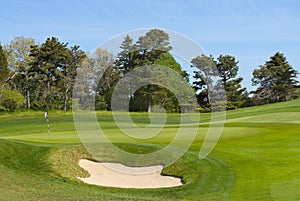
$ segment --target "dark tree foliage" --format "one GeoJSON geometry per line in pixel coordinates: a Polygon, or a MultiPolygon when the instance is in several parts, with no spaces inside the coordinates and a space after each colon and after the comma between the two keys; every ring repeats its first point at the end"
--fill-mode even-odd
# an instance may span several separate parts
{"type": "MultiPolygon", "coordinates": [[[[184,71],[182,71],[180,64],[178,64],[174,58],[169,52],[172,48],[169,41],[169,35],[163,31],[158,29],[152,29],[144,35],[139,37],[137,41],[133,44],[133,39],[127,35],[124,39],[120,47],[121,51],[118,55],[115,64],[120,72],[121,76],[123,76],[132,69],[146,65],[153,65],[164,66],[173,69],[181,75],[188,81],[188,74],[184,71]]],[[[174,97],[171,92],[164,88],[160,86],[156,85],[148,85],[141,88],[137,91],[129,95],[130,99],[130,111],[146,111],[151,112],[151,107],[154,105],[160,105],[166,109],[170,111],[178,111],[178,104],[174,101],[174,97]]]]}
{"type": "Polygon", "coordinates": [[[65,43],[59,42],[57,38],[53,37],[48,39],[40,45],[35,45],[31,47],[31,51],[30,56],[32,57],[32,61],[30,64],[29,74],[31,79],[33,80],[38,84],[33,93],[33,99],[36,100],[36,107],[40,108],[55,109],[61,109],[68,110],[68,102],[70,98],[73,85],[76,74],[76,70],[85,56],[85,53],[79,50],[79,46],[75,46],[70,49],[66,46],[69,44],[65,43]]]}
{"type": "Polygon", "coordinates": [[[226,92],[227,84],[227,82],[233,78],[234,78],[237,76],[238,68],[239,70],[238,63],[235,59],[235,57],[228,55],[220,55],[217,60],[218,60],[216,67],[218,69],[219,75],[221,78],[226,92]]]}
{"type": "Polygon", "coordinates": [[[244,106],[248,103],[248,94],[245,88],[241,87],[242,78],[236,78],[239,67],[238,68],[238,63],[233,56],[227,55],[220,55],[216,60],[211,56],[202,55],[194,58],[191,62],[193,67],[197,69],[194,73],[195,82],[193,82],[193,86],[196,91],[198,103],[203,108],[209,108],[211,104],[213,94],[215,101],[225,101],[221,98],[218,98],[218,90],[223,89],[225,92],[227,103],[227,109],[233,109],[244,106]],[[219,80],[215,84],[214,80],[219,80]]]}
{"type": "Polygon", "coordinates": [[[128,35],[126,35],[120,47],[123,50],[117,54],[116,66],[118,66],[119,70],[125,73],[129,71],[135,66],[135,62],[136,56],[137,55],[136,48],[133,44],[133,39],[128,35]]]}
{"type": "MultiPolygon", "coordinates": [[[[76,77],[88,85],[76,85],[77,92],[83,96],[78,101],[79,105],[90,97],[95,97],[95,108],[101,110],[111,110],[111,98],[117,84],[122,79],[131,71],[150,66],[154,71],[147,75],[141,74],[138,79],[153,79],[161,80],[166,78],[166,69],[177,72],[180,76],[181,82],[171,82],[179,88],[172,91],[157,84],[151,84],[138,88],[135,83],[125,83],[125,87],[137,90],[128,92],[125,98],[129,101],[129,111],[151,111],[163,108],[169,112],[182,112],[179,103],[177,95],[183,91],[182,98],[191,93],[180,89],[184,82],[189,81],[189,76],[186,71],[183,71],[180,65],[170,53],[171,47],[168,34],[162,30],[152,29],[134,41],[128,34],[120,45],[121,50],[116,56],[104,49],[96,49],[92,55],[87,55],[76,45],[68,48],[68,43],[61,42],[55,37],[49,38],[43,43],[36,45],[33,38],[16,37],[5,47],[0,46],[0,111],[13,111],[21,107],[25,107],[33,109],[56,109],[69,110],[71,106],[71,100],[76,77]],[[157,67],[165,67],[159,71],[157,67]],[[90,76],[96,75],[97,79],[90,76]],[[155,104],[160,106],[154,108],[155,104]]],[[[216,59],[211,56],[201,55],[197,56],[191,60],[192,67],[195,67],[193,87],[195,91],[201,111],[210,111],[213,104],[218,103],[223,104],[224,97],[217,95],[221,91],[225,92],[227,103],[227,109],[232,109],[249,106],[256,104],[263,104],[284,101],[300,97],[300,86],[296,79],[298,73],[288,62],[282,53],[277,52],[263,65],[253,71],[252,84],[258,88],[253,92],[253,97],[249,98],[247,90],[242,85],[243,78],[237,77],[239,68],[238,63],[233,55],[221,55],[216,59]]],[[[168,73],[168,80],[174,80],[177,75],[168,73]]],[[[188,100],[183,106],[187,108],[192,107],[188,100]]]]}
{"type": "Polygon", "coordinates": [[[239,69],[238,63],[239,63],[235,58],[234,56],[226,55],[220,55],[217,60],[217,64],[216,66],[220,75],[225,92],[227,101],[227,109],[235,109],[241,107],[248,106],[249,102],[248,91],[247,93],[246,88],[242,88],[241,83],[244,79],[240,77],[236,77],[239,69]]]}
{"type": "Polygon", "coordinates": [[[8,68],[8,64],[6,55],[0,43],[0,82],[1,86],[5,83],[7,78],[8,78],[10,72],[8,68]]]}
{"type": "Polygon", "coordinates": [[[269,61],[266,61],[264,65],[262,65],[257,69],[253,70],[253,76],[252,81],[253,85],[259,87],[253,93],[253,98],[257,104],[261,104],[277,102],[285,101],[293,98],[293,94],[297,86],[298,81],[296,80],[297,72],[287,61],[285,56],[281,52],[277,52],[272,56],[271,56],[269,61]]]}

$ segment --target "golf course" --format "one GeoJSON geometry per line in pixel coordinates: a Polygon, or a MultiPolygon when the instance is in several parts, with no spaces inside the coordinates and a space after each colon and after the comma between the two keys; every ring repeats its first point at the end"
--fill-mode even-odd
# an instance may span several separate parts
{"type": "MultiPolygon", "coordinates": [[[[105,187],[87,184],[76,177],[88,177],[89,173],[78,165],[80,159],[86,159],[95,160],[82,144],[75,128],[72,112],[54,111],[49,111],[50,132],[48,134],[47,125],[43,112],[27,111],[0,114],[0,200],[203,200],[207,201],[212,200],[300,200],[300,156],[300,100],[295,100],[282,103],[278,103],[227,111],[225,122],[221,137],[212,152],[204,159],[199,159],[198,155],[210,122],[210,113],[202,113],[197,135],[193,143],[182,157],[174,163],[163,170],[163,175],[171,175],[180,178],[184,184],[180,186],[169,188],[143,189],[132,189],[105,187]]],[[[134,139],[124,135],[115,124],[111,111],[97,111],[96,114],[101,127],[109,141],[125,151],[138,154],[151,152],[161,149],[171,142],[180,126],[180,114],[167,114],[167,123],[159,135],[146,140],[134,139]]],[[[134,122],[143,128],[150,123],[148,113],[132,112],[131,117],[134,122]]],[[[105,161],[115,156],[109,156],[109,150],[105,150],[105,161]]]]}

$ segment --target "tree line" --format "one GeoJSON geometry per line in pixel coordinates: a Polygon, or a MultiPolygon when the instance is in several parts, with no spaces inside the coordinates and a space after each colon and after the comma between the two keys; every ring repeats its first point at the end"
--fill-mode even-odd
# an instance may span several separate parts
{"type": "MultiPolygon", "coordinates": [[[[76,76],[94,74],[99,75],[99,82],[90,87],[77,89],[86,96],[95,95],[95,109],[100,110],[110,110],[112,93],[119,80],[132,70],[138,67],[149,65],[158,65],[166,67],[177,72],[184,80],[189,81],[189,75],[176,60],[170,52],[172,48],[169,39],[169,35],[160,29],[152,29],[134,41],[132,37],[128,35],[124,37],[123,41],[120,45],[120,52],[115,56],[107,50],[98,48],[92,54],[85,52],[77,45],[70,47],[68,43],[64,43],[53,37],[40,44],[36,44],[34,39],[20,36],[15,38],[7,45],[0,45],[0,111],[14,111],[21,108],[40,110],[50,109],[67,110],[71,109],[72,103],[72,94],[76,76]]],[[[288,62],[283,53],[276,52],[269,60],[254,70],[252,80],[253,86],[257,86],[256,90],[248,92],[241,84],[243,78],[237,76],[239,68],[237,59],[231,55],[221,55],[215,59],[212,55],[199,55],[190,61],[194,70],[192,86],[199,105],[190,107],[201,112],[209,112],[211,108],[212,95],[221,85],[226,96],[226,109],[231,109],[284,101],[299,98],[299,87],[296,77],[298,73],[288,62]],[[219,79],[215,87],[209,84],[216,75],[219,79]]],[[[167,112],[182,112],[174,93],[159,85],[146,85],[129,94],[129,111],[152,111],[154,105],[161,105],[167,112]]]]}

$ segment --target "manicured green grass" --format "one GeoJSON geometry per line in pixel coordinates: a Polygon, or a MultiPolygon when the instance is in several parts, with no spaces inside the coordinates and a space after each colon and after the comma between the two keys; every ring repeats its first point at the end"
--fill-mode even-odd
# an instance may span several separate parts
{"type": "MultiPolygon", "coordinates": [[[[85,149],[76,132],[71,112],[49,111],[51,133],[47,133],[47,125],[42,112],[21,112],[10,114],[0,114],[0,200],[300,200],[300,137],[300,100],[289,102],[242,109],[227,112],[226,120],[222,135],[217,145],[211,154],[203,160],[198,159],[198,154],[209,125],[210,114],[201,114],[201,120],[197,136],[190,148],[179,160],[172,165],[164,169],[164,174],[179,176],[187,183],[181,187],[158,189],[127,189],[100,187],[85,184],[76,178],[76,176],[85,176],[89,174],[78,166],[78,159],[83,158],[94,159],[85,149]]],[[[168,115],[167,124],[160,134],[151,139],[143,140],[133,139],[123,134],[116,126],[110,112],[96,112],[101,127],[111,142],[124,150],[135,153],[148,153],[162,148],[172,141],[178,130],[180,120],[179,115],[173,114],[168,115]]],[[[144,127],[151,123],[147,113],[132,113],[131,116],[134,122],[140,126],[144,127]]],[[[110,154],[110,150],[103,146],[103,151],[110,154]]]]}

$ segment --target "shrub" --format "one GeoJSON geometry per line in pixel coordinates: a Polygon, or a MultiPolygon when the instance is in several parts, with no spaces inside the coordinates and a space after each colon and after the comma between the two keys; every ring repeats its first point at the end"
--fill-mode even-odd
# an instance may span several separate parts
{"type": "Polygon", "coordinates": [[[14,111],[21,107],[24,103],[24,97],[16,90],[3,90],[2,95],[1,93],[0,106],[1,110],[10,111],[14,111]]]}

